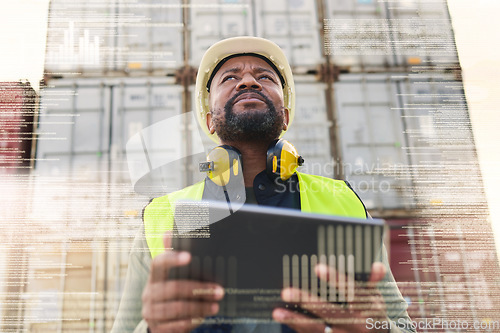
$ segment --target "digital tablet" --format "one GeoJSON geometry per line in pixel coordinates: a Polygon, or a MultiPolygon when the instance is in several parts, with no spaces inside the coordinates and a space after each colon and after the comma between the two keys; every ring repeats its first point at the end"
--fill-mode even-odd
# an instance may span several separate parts
{"type": "Polygon", "coordinates": [[[308,213],[304,213],[299,210],[251,205],[242,205],[235,211],[225,203],[205,201],[183,201],[176,204],[172,245],[174,250],[191,252],[193,261],[187,266],[173,269],[170,273],[171,279],[190,279],[220,283],[225,289],[225,296],[220,305],[219,316],[269,319],[274,308],[292,306],[281,301],[281,289],[288,287],[296,287],[314,294],[329,302],[346,302],[353,295],[354,281],[367,281],[370,275],[372,263],[381,260],[381,250],[384,230],[384,221],[379,219],[360,219],[308,213]],[[313,269],[319,263],[325,263],[347,277],[347,283],[336,285],[319,280],[313,269]]]}

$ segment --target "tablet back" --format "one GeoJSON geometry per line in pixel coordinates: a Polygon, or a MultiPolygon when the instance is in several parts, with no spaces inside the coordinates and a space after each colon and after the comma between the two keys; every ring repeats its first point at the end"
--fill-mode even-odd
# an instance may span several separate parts
{"type": "Polygon", "coordinates": [[[188,266],[172,270],[169,277],[179,279],[191,279],[216,282],[225,287],[225,297],[221,305],[221,312],[223,316],[269,319],[273,308],[280,306],[291,306],[282,302],[280,296],[281,290],[286,287],[294,287],[306,290],[329,302],[345,302],[354,294],[354,281],[366,281],[369,277],[372,263],[380,260],[384,224],[383,220],[373,219],[368,220],[306,213],[297,210],[249,205],[244,205],[232,214],[226,203],[206,202],[180,202],[176,208],[175,215],[174,238],[172,244],[173,250],[184,250],[192,253],[192,262],[188,266]],[[346,283],[327,283],[318,279],[314,272],[314,268],[319,262],[328,265],[347,277],[346,283]]]}

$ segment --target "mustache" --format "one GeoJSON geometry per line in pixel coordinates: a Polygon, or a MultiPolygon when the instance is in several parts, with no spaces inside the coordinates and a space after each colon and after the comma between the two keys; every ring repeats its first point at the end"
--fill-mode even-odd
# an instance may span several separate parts
{"type": "Polygon", "coordinates": [[[257,94],[262,97],[264,101],[267,105],[271,107],[271,106],[274,107],[271,100],[261,92],[257,90],[251,89],[245,89],[247,90],[242,90],[238,92],[226,102],[225,108],[226,110],[232,106],[237,98],[243,94],[249,93],[253,93],[257,94]]]}

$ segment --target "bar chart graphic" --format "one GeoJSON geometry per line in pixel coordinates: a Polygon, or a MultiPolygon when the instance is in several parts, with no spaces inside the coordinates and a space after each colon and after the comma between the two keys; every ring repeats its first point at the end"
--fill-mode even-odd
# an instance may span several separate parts
{"type": "Polygon", "coordinates": [[[96,66],[100,65],[100,46],[101,42],[99,36],[92,36],[89,30],[87,28],[82,30],[75,27],[74,21],[70,21],[68,24],[68,28],[63,30],[59,42],[53,43],[48,45],[46,64],[69,65],[75,65],[96,66]]]}

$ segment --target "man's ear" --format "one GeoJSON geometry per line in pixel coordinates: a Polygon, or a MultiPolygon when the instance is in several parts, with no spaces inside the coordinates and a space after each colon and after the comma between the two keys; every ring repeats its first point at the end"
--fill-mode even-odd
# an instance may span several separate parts
{"type": "Polygon", "coordinates": [[[209,130],[210,134],[214,134],[215,133],[215,129],[213,124],[212,121],[212,117],[211,112],[208,112],[206,115],[206,123],[207,127],[209,130]]]}
{"type": "Polygon", "coordinates": [[[286,108],[284,108],[284,124],[283,129],[285,132],[288,128],[289,120],[289,110],[286,108]]]}

